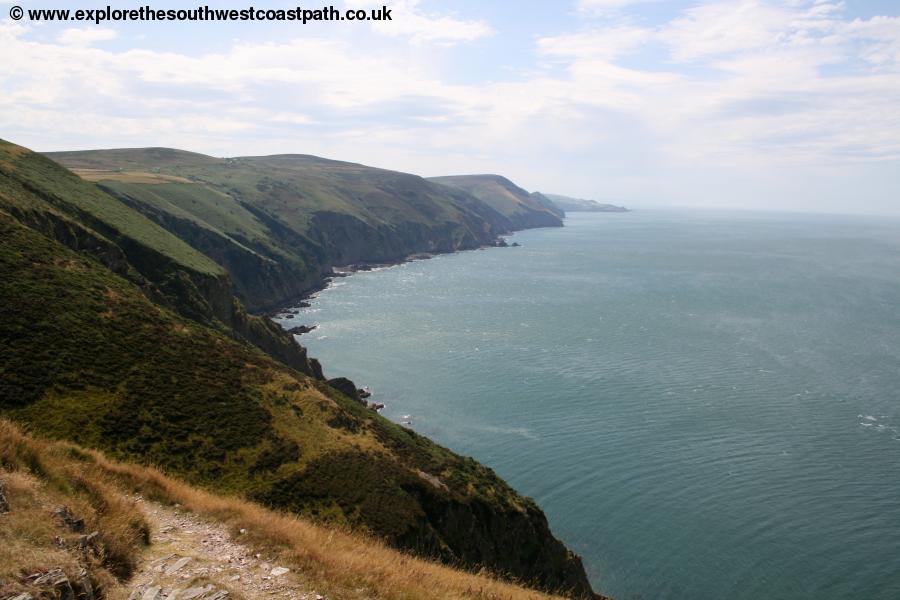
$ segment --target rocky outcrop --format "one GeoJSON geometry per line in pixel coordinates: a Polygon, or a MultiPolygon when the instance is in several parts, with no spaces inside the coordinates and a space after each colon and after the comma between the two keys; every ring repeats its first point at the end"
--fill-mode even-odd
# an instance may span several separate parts
{"type": "Polygon", "coordinates": [[[327,384],[342,393],[348,397],[364,405],[366,404],[360,393],[360,389],[357,388],[353,381],[343,377],[328,379],[327,384]]]}
{"type": "MultiPolygon", "coordinates": [[[[70,579],[62,568],[56,567],[43,572],[36,573],[24,578],[28,584],[43,591],[40,597],[49,597],[58,600],[94,600],[96,597],[89,573],[86,569],[82,569],[74,579],[70,579]]],[[[13,598],[30,598],[31,594],[25,593],[13,598]]]]}
{"type": "Polygon", "coordinates": [[[84,520],[73,515],[69,508],[66,505],[58,508],[53,512],[67,528],[73,532],[80,533],[84,531],[84,520]]]}
{"type": "Polygon", "coordinates": [[[289,333],[297,336],[309,333],[317,329],[317,325],[308,326],[304,325],[300,325],[289,329],[286,331],[289,333]]]}
{"type": "Polygon", "coordinates": [[[320,363],[308,356],[306,348],[299,344],[291,333],[286,331],[268,317],[249,314],[238,301],[234,300],[230,324],[235,336],[256,346],[277,360],[303,373],[320,380],[324,379],[320,363]]]}

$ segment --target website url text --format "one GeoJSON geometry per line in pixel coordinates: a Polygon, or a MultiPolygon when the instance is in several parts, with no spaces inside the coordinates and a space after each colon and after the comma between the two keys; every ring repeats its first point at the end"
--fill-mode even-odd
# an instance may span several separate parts
{"type": "Polygon", "coordinates": [[[326,6],[319,9],[305,9],[300,7],[289,9],[260,9],[251,6],[245,9],[221,9],[202,6],[191,9],[176,9],[156,10],[149,6],[132,9],[115,9],[110,6],[98,9],[30,9],[26,11],[19,6],[12,6],[9,11],[10,18],[17,21],[26,17],[32,21],[65,21],[92,22],[98,25],[102,23],[136,21],[191,21],[208,22],[284,21],[304,24],[321,21],[392,21],[391,9],[386,6],[372,10],[352,9],[340,10],[332,6],[326,6]]]}

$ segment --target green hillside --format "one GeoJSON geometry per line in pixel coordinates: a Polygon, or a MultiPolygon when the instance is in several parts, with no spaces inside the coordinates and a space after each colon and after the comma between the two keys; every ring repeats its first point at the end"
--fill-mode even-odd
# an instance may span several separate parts
{"type": "Polygon", "coordinates": [[[559,210],[551,201],[539,193],[530,193],[516,185],[506,178],[498,175],[464,175],[429,178],[430,181],[469,193],[505,217],[511,229],[552,226],[562,226],[563,211],[559,210]]]}
{"type": "Polygon", "coordinates": [[[555,194],[544,194],[551,202],[565,212],[628,212],[627,208],[620,206],[606,203],[602,203],[592,200],[576,198],[555,194]]]}
{"type": "Polygon", "coordinates": [[[141,245],[186,268],[198,273],[219,275],[225,272],[218,265],[176,237],[134,211],[113,200],[95,186],[84,182],[70,171],[62,169],[46,158],[4,141],[0,140],[0,163],[7,177],[4,181],[5,186],[16,186],[28,193],[7,193],[7,202],[21,210],[28,211],[44,204],[63,212],[76,213],[86,221],[102,229],[115,229],[122,238],[141,245]]]}
{"type": "Polygon", "coordinates": [[[230,281],[213,263],[128,206],[48,160],[4,141],[0,150],[0,412],[36,432],[104,450],[117,458],[155,465],[197,484],[326,521],[361,528],[413,552],[470,568],[482,566],[542,588],[574,590],[578,596],[591,593],[580,560],[552,536],[543,513],[531,500],[521,497],[489,469],[390,422],[327,385],[305,351],[267,319],[249,316],[230,294],[230,281]]]}
{"type": "Polygon", "coordinates": [[[413,175],[303,155],[288,155],[220,159],[174,150],[155,148],[54,153],[48,156],[102,187],[222,265],[232,277],[237,295],[252,311],[273,308],[318,286],[334,266],[399,261],[412,254],[447,252],[493,244],[498,236],[518,228],[561,223],[538,201],[513,199],[510,204],[487,202],[461,189],[440,185],[413,175]]]}

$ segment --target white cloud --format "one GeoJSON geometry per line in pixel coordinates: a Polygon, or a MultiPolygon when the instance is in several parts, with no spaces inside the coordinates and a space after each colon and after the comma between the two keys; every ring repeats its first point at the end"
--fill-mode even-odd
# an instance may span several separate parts
{"type": "Polygon", "coordinates": [[[98,42],[113,40],[119,36],[114,29],[93,27],[91,28],[69,28],[62,31],[56,39],[60,44],[78,46],[88,46],[98,42]]]}
{"type": "Polygon", "coordinates": [[[578,0],[578,9],[584,12],[605,13],[619,10],[633,5],[658,1],[660,0],[578,0]]]}
{"type": "Polygon", "coordinates": [[[644,28],[625,26],[618,26],[575,33],[570,33],[552,37],[539,38],[538,43],[538,50],[543,56],[567,59],[578,58],[588,58],[610,60],[625,55],[651,39],[652,31],[644,28]]]}
{"type": "Polygon", "coordinates": [[[177,146],[221,155],[306,152],[429,174],[470,171],[498,171],[522,178],[525,185],[589,196],[602,170],[604,186],[626,193],[673,193],[673,173],[756,173],[759,177],[788,165],[804,172],[828,172],[900,161],[900,17],[850,18],[833,2],[740,0],[697,4],[658,26],[636,25],[633,20],[584,21],[584,29],[536,38],[529,68],[497,79],[451,83],[432,54],[410,44],[464,42],[489,34],[480,21],[430,15],[414,0],[399,4],[415,18],[401,20],[399,29],[359,42],[350,33],[277,42],[235,42],[216,51],[177,52],[146,49],[140,41],[130,51],[90,45],[101,40],[67,32],[52,42],[17,24],[0,22],[0,128],[8,138],[46,149],[148,145],[177,146]],[[377,52],[371,50],[372,38],[380,44],[377,52]]]}
{"type": "MultiPolygon", "coordinates": [[[[441,45],[450,45],[474,41],[492,35],[495,31],[489,24],[478,20],[465,20],[446,15],[439,15],[426,12],[421,8],[419,0],[394,0],[389,7],[393,13],[390,21],[371,21],[372,27],[376,32],[392,36],[408,38],[413,44],[433,43],[441,45]]],[[[352,4],[357,8],[363,6],[382,7],[382,0],[357,1],[352,4]]]]}

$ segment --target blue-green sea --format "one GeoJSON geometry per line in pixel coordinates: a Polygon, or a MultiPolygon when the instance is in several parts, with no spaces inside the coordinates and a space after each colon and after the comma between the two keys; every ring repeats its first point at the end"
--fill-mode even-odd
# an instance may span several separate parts
{"type": "Polygon", "coordinates": [[[595,588],[620,600],[671,598],[696,600],[785,599],[900,599],[900,221],[875,218],[756,213],[646,210],[624,214],[571,214],[564,228],[524,231],[509,238],[523,245],[447,255],[339,279],[285,326],[317,323],[319,328],[299,339],[324,363],[328,377],[345,376],[371,387],[387,416],[487,464],[545,509],[555,534],[582,556],[595,588]]]}

